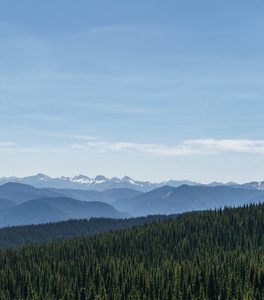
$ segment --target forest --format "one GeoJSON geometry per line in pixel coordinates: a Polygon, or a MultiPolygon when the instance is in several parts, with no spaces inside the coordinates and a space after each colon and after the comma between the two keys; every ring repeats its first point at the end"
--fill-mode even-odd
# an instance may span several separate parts
{"type": "Polygon", "coordinates": [[[0,299],[102,299],[120,300],[131,299],[136,300],[169,299],[206,299],[210,300],[223,299],[264,299],[264,204],[244,205],[244,207],[185,213],[176,217],[153,221],[140,226],[90,235],[86,237],[78,237],[50,242],[0,250],[0,299]]]}
{"type": "MultiPolygon", "coordinates": [[[[154,220],[163,220],[169,217],[166,215],[151,215],[146,217],[128,218],[124,219],[98,218],[83,219],[77,220],[73,219],[66,221],[46,223],[44,224],[35,224],[20,226],[15,226],[0,228],[0,248],[7,248],[13,246],[15,247],[35,243],[41,243],[61,239],[85,236],[96,233],[100,233],[113,230],[132,227],[134,225],[142,225],[150,222],[154,220]]],[[[178,215],[170,215],[170,218],[176,218],[178,215]]]]}

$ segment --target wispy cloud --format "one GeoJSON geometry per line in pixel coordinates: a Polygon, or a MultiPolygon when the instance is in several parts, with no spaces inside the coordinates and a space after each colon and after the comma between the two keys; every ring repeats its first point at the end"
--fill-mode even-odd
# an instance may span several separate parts
{"type": "Polygon", "coordinates": [[[72,145],[74,148],[79,149],[85,148],[88,150],[95,150],[101,152],[142,152],[168,156],[182,156],[196,154],[207,155],[220,153],[225,152],[250,153],[264,154],[264,140],[250,140],[242,139],[234,140],[228,139],[224,140],[208,139],[199,139],[195,140],[188,140],[173,146],[162,144],[143,144],[139,143],[119,142],[88,142],[82,145],[72,145]]]}
{"type": "Polygon", "coordinates": [[[132,153],[136,152],[149,153],[161,155],[185,155],[192,154],[189,148],[184,145],[178,145],[174,147],[170,147],[166,145],[158,144],[142,144],[138,143],[120,142],[89,142],[84,145],[74,145],[74,147],[79,148],[84,148],[92,150],[99,152],[132,152],[132,153]]]}
{"type": "Polygon", "coordinates": [[[211,139],[196,139],[198,140],[194,140],[186,141],[184,144],[191,147],[196,148],[198,148],[202,150],[209,150],[213,152],[228,152],[251,153],[255,153],[264,154],[264,140],[259,140],[237,139],[225,139],[221,140],[211,139]]]}
{"type": "Polygon", "coordinates": [[[162,144],[151,144],[122,142],[114,142],[96,141],[97,137],[87,136],[77,136],[73,138],[86,141],[82,143],[70,144],[67,146],[61,147],[49,145],[21,147],[14,143],[4,142],[0,143],[0,153],[39,153],[44,154],[77,152],[90,153],[120,153],[120,152],[133,154],[138,153],[143,153],[164,156],[179,156],[202,155],[214,155],[224,153],[237,153],[260,154],[264,154],[264,140],[232,139],[224,139],[220,140],[212,139],[204,139],[188,140],[173,146],[162,144]]]}

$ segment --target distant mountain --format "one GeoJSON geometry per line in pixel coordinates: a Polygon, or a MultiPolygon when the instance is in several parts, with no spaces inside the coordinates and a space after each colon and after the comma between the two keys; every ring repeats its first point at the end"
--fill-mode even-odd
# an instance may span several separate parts
{"type": "Polygon", "coordinates": [[[11,208],[17,205],[17,204],[19,204],[14,201],[6,199],[0,199],[0,212],[4,210],[6,210],[11,208]]]}
{"type": "MultiPolygon", "coordinates": [[[[111,203],[120,199],[134,197],[139,195],[143,193],[142,192],[128,188],[112,189],[106,190],[101,192],[94,190],[61,189],[48,188],[48,190],[53,191],[61,195],[62,195],[83,201],[99,201],[109,203],[111,203]]],[[[1,186],[0,189],[1,191],[1,186]]]]}
{"type": "Polygon", "coordinates": [[[240,185],[240,187],[246,189],[250,189],[254,190],[255,189],[260,190],[264,190],[264,181],[260,182],[253,182],[247,183],[240,185]]]}
{"type": "Polygon", "coordinates": [[[234,182],[223,183],[219,182],[213,182],[209,184],[203,184],[191,181],[185,180],[173,180],[165,181],[158,183],[152,183],[148,181],[137,181],[127,176],[120,179],[116,177],[110,178],[106,178],[105,176],[99,175],[94,178],[90,178],[84,175],[80,175],[72,177],[68,177],[52,178],[44,174],[39,173],[39,174],[22,178],[12,177],[6,177],[0,178],[0,185],[10,182],[14,182],[32,185],[32,186],[40,188],[46,187],[60,189],[66,189],[91,190],[102,191],[110,189],[130,188],[131,189],[143,192],[148,192],[154,189],[164,186],[168,185],[174,187],[178,187],[185,184],[192,186],[200,186],[200,185],[213,187],[218,186],[229,186],[237,188],[264,190],[264,181],[260,182],[253,182],[242,184],[238,184],[234,182]]]}
{"type": "Polygon", "coordinates": [[[81,201],[65,197],[51,198],[42,198],[31,200],[15,206],[6,210],[0,214],[0,227],[8,226],[32,224],[38,224],[42,223],[55,222],[72,219],[81,219],[95,217],[120,218],[127,217],[127,214],[122,214],[110,205],[102,202],[93,202],[81,201]]]}
{"type": "Polygon", "coordinates": [[[176,181],[172,180],[159,183],[153,183],[146,181],[138,181],[134,180],[127,176],[120,179],[116,177],[111,178],[107,178],[101,175],[99,175],[94,178],[90,178],[84,175],[80,175],[73,177],[68,177],[52,178],[44,174],[39,173],[38,175],[21,178],[15,177],[6,177],[0,178],[0,185],[10,182],[14,182],[32,185],[32,186],[40,188],[45,187],[64,189],[76,189],[91,190],[103,191],[108,189],[125,188],[129,188],[143,192],[146,192],[159,187],[167,185],[177,187],[183,184],[196,185],[197,183],[190,181],[184,180],[180,181],[176,181]]]}
{"type": "Polygon", "coordinates": [[[36,188],[27,184],[18,183],[14,182],[10,182],[0,186],[0,227],[8,226],[54,222],[71,219],[78,219],[94,217],[99,217],[120,218],[129,217],[130,215],[126,213],[121,213],[107,203],[111,203],[122,198],[134,197],[143,193],[141,192],[126,188],[122,189],[113,189],[102,192],[91,190],[58,189],[50,188],[36,188]]]}
{"type": "MultiPolygon", "coordinates": [[[[110,203],[123,198],[128,198],[140,195],[142,192],[134,190],[127,188],[104,190],[106,191],[101,192],[93,190],[62,189],[48,188],[36,188],[27,184],[11,182],[0,186],[0,198],[11,200],[20,203],[26,202],[26,201],[42,197],[53,197],[51,198],[60,197],[64,197],[73,198],[77,200],[86,201],[99,201],[103,202],[110,203]]],[[[0,208],[1,210],[1,203],[0,208]]]]}
{"type": "Polygon", "coordinates": [[[130,188],[113,188],[111,189],[102,191],[101,194],[111,202],[108,203],[112,203],[120,199],[129,198],[135,197],[140,195],[144,193],[130,188]]]}
{"type": "MultiPolygon", "coordinates": [[[[168,185],[161,187],[145,193],[127,188],[115,189],[111,189],[101,192],[93,190],[42,188],[36,188],[26,184],[10,182],[0,186],[0,226],[32,224],[61,221],[63,220],[96,217],[110,217],[114,218],[131,217],[161,214],[176,214],[188,211],[212,209],[227,206],[236,206],[252,202],[256,203],[264,201],[264,191],[256,189],[241,188],[229,186],[223,186],[215,184],[211,186],[198,185],[196,186],[182,185],[176,188],[168,185]]],[[[98,180],[103,180],[101,176],[98,180]]]]}
{"type": "Polygon", "coordinates": [[[259,202],[260,197],[264,196],[264,191],[243,189],[236,188],[225,186],[217,186],[213,187],[203,186],[193,186],[183,185],[177,188],[169,186],[165,186],[132,198],[126,199],[121,199],[111,204],[118,210],[127,212],[134,216],[142,216],[152,214],[167,214],[180,213],[188,211],[211,209],[227,206],[236,206],[251,202],[259,202]]]}
{"type": "Polygon", "coordinates": [[[39,189],[29,185],[14,182],[10,182],[0,186],[0,198],[2,198],[14,201],[18,203],[22,203],[29,200],[35,199],[41,197],[58,197],[64,195],[55,191],[51,191],[47,189],[39,189]]]}

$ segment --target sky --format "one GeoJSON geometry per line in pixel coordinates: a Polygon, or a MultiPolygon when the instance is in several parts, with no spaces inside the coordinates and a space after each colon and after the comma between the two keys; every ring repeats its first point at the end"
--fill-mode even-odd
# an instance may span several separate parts
{"type": "Polygon", "coordinates": [[[253,1],[154,0],[150,1],[53,0],[38,1],[34,0],[0,0],[0,176],[29,176],[41,172],[52,177],[71,176],[82,174],[93,177],[99,174],[109,177],[129,176],[137,180],[162,181],[171,179],[180,180],[186,179],[206,183],[217,181],[225,182],[234,181],[239,183],[264,180],[264,14],[264,2],[259,0],[253,1]]]}

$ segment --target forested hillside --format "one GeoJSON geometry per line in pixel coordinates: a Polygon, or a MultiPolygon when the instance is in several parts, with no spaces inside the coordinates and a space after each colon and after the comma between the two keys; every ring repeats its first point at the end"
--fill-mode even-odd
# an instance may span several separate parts
{"type": "MultiPolygon", "coordinates": [[[[142,225],[150,222],[154,220],[163,220],[169,217],[166,215],[150,215],[152,216],[134,218],[122,219],[98,218],[94,218],[78,220],[71,220],[59,222],[34,225],[16,226],[0,228],[0,247],[5,248],[13,246],[19,246],[34,243],[38,243],[57,240],[57,239],[61,239],[85,236],[92,234],[106,232],[106,231],[132,227],[134,225],[142,225]]],[[[176,218],[177,214],[170,217],[176,218]]]]}
{"type": "Polygon", "coordinates": [[[232,208],[227,208],[220,210],[186,213],[177,217],[161,221],[154,221],[148,224],[91,236],[47,243],[18,248],[11,248],[0,251],[0,273],[1,299],[111,299],[115,300],[124,299],[211,299],[264,299],[264,204],[232,208]]]}

